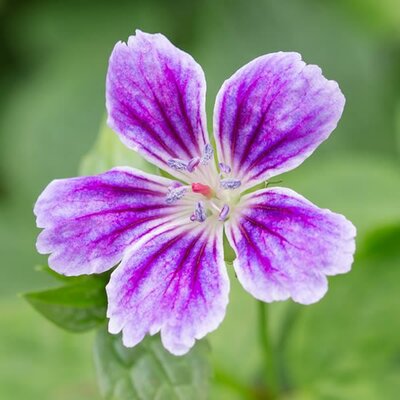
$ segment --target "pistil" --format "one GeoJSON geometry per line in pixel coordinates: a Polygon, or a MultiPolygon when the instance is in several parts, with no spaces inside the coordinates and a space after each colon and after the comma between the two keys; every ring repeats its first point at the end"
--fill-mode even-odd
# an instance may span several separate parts
{"type": "Polygon", "coordinates": [[[192,192],[201,194],[207,198],[210,199],[214,196],[214,192],[212,188],[210,186],[202,184],[203,183],[192,183],[191,187],[192,187],[192,192]]]}

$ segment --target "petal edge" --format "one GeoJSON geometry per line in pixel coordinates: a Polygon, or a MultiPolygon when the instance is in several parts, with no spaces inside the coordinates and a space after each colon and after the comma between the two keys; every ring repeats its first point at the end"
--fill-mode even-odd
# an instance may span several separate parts
{"type": "Polygon", "coordinates": [[[344,108],[345,99],[336,82],[324,78],[319,67],[305,64],[298,53],[278,52],[259,57],[244,66],[225,82],[218,93],[214,111],[214,130],[218,151],[219,161],[232,167],[233,175],[242,181],[244,190],[271,177],[290,170],[298,166],[326,139],[335,128],[344,108]]]}
{"type": "Polygon", "coordinates": [[[236,213],[228,223],[226,232],[229,241],[237,255],[234,266],[237,275],[244,288],[257,298],[267,302],[285,300],[291,297],[294,301],[304,304],[311,304],[321,299],[327,291],[327,281],[326,276],[345,273],[350,270],[355,249],[355,227],[341,215],[325,209],[320,209],[304,198],[291,190],[282,188],[272,188],[258,191],[243,197],[236,213]]]}
{"type": "Polygon", "coordinates": [[[166,199],[168,188],[173,181],[126,167],[124,168],[115,168],[100,175],[57,180],[50,183],[38,198],[34,210],[37,217],[37,226],[44,229],[39,235],[37,242],[38,252],[44,254],[51,254],[49,258],[49,266],[59,273],[67,275],[77,275],[103,272],[111,268],[120,261],[125,250],[129,245],[157,227],[177,218],[183,209],[179,204],[171,205],[167,204],[166,199]]]}
{"type": "Polygon", "coordinates": [[[177,48],[162,34],[148,34],[137,30],[135,36],[130,36],[127,43],[118,42],[115,46],[110,58],[106,84],[106,104],[108,112],[108,125],[117,132],[123,142],[130,148],[138,152],[150,162],[180,178],[186,174],[172,169],[168,166],[168,160],[175,158],[186,161],[200,156],[208,140],[206,128],[205,100],[206,84],[203,70],[190,55],[177,48]]]}
{"type": "Polygon", "coordinates": [[[109,307],[107,314],[110,319],[109,329],[111,333],[123,332],[123,343],[130,348],[140,342],[146,334],[154,334],[161,330],[161,337],[164,347],[174,355],[184,355],[194,344],[196,339],[200,339],[213,330],[222,322],[228,302],[229,282],[223,258],[222,239],[222,224],[217,229],[209,228],[206,223],[194,225],[190,224],[170,227],[159,231],[151,238],[145,239],[129,250],[121,264],[112,274],[107,289],[109,307]]]}

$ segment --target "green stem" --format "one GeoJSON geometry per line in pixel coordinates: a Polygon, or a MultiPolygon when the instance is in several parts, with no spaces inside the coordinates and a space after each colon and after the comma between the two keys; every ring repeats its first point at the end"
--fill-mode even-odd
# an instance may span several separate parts
{"type": "Polygon", "coordinates": [[[259,336],[263,352],[264,366],[265,377],[269,396],[270,399],[276,399],[278,395],[279,391],[278,371],[276,362],[275,351],[271,342],[270,332],[269,325],[268,305],[265,303],[260,301],[258,302],[259,310],[259,336]]]}
{"type": "Polygon", "coordinates": [[[290,337],[292,330],[295,325],[300,314],[301,308],[298,304],[292,303],[288,303],[284,318],[278,335],[277,346],[276,344],[277,354],[277,362],[278,366],[277,370],[279,374],[279,386],[281,390],[288,391],[292,390],[292,382],[285,367],[286,361],[286,355],[285,351],[287,346],[287,343],[290,337]]]}

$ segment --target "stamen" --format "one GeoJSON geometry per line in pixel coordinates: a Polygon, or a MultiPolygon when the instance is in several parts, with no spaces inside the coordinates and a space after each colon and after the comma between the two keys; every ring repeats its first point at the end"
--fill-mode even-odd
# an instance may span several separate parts
{"type": "Polygon", "coordinates": [[[213,148],[210,144],[206,144],[204,150],[203,155],[201,159],[201,164],[204,165],[208,164],[209,161],[213,158],[213,154],[214,152],[213,148]]]}
{"type": "Polygon", "coordinates": [[[226,164],[220,162],[219,165],[220,170],[224,173],[229,174],[231,171],[231,167],[226,164]]]}
{"type": "Polygon", "coordinates": [[[241,181],[236,179],[227,178],[225,179],[221,179],[220,182],[221,187],[225,189],[236,189],[241,186],[241,181]]]}
{"type": "Polygon", "coordinates": [[[200,222],[204,222],[205,221],[207,217],[205,208],[204,203],[200,201],[201,202],[197,202],[194,214],[196,220],[200,222]]]}
{"type": "Polygon", "coordinates": [[[179,171],[186,171],[188,166],[187,163],[179,159],[169,159],[167,162],[168,166],[173,169],[179,171]]]}
{"type": "Polygon", "coordinates": [[[191,188],[192,186],[192,191],[195,193],[199,193],[210,199],[214,194],[214,193],[210,186],[199,183],[192,183],[191,188]]]}
{"type": "Polygon", "coordinates": [[[188,162],[187,169],[189,172],[193,172],[195,168],[199,165],[200,161],[200,158],[198,157],[196,157],[192,159],[188,162]]]}
{"type": "Polygon", "coordinates": [[[173,204],[184,196],[187,190],[187,187],[181,186],[182,187],[174,188],[171,187],[167,190],[169,190],[168,195],[167,193],[166,200],[167,204],[173,204]]]}
{"type": "Polygon", "coordinates": [[[224,221],[227,217],[230,211],[230,210],[229,206],[225,204],[222,208],[219,215],[218,220],[220,221],[224,221]]]}

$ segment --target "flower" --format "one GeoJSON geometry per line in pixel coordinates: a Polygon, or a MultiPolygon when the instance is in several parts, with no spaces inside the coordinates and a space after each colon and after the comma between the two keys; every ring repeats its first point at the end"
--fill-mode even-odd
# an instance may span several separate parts
{"type": "Polygon", "coordinates": [[[109,125],[126,145],[177,179],[156,176],[126,167],[118,167],[99,175],[52,181],[45,189],[34,206],[38,227],[44,228],[36,241],[39,253],[49,254],[49,266],[60,274],[73,275],[101,273],[121,262],[113,272],[107,286],[109,330],[112,334],[122,331],[125,346],[135,346],[148,334],[160,332],[163,344],[172,354],[183,355],[201,338],[216,328],[223,320],[228,302],[229,282],[224,260],[223,239],[224,232],[237,257],[232,265],[243,287],[257,299],[267,302],[290,299],[306,305],[318,301],[327,292],[327,276],[348,272],[353,262],[355,227],[341,215],[319,208],[292,190],[268,187],[245,194],[247,190],[278,174],[291,170],[301,164],[335,128],[343,110],[345,99],[336,82],[324,78],[319,67],[305,64],[298,53],[281,52],[260,56],[243,67],[224,83],[217,96],[214,114],[214,135],[218,165],[214,161],[214,150],[207,135],[205,109],[206,84],[203,71],[190,55],[176,48],[162,34],[148,34],[138,31],[125,43],[117,43],[110,58],[106,87],[106,100],[109,125]]]}

